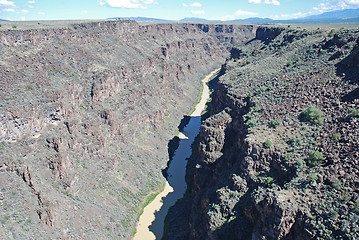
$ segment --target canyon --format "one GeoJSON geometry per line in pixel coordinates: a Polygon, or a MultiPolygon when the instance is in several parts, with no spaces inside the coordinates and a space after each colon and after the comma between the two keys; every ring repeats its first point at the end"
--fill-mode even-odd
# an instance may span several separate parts
{"type": "Polygon", "coordinates": [[[188,161],[186,172],[187,192],[170,210],[166,218],[164,239],[354,239],[359,237],[358,223],[359,215],[359,171],[357,162],[359,158],[359,95],[358,88],[359,42],[357,26],[283,25],[264,26],[214,23],[172,23],[142,24],[127,20],[31,23],[17,26],[16,30],[5,26],[0,31],[0,142],[0,239],[129,239],[134,236],[137,222],[149,194],[161,192],[167,176],[166,169],[173,151],[170,142],[182,118],[192,109],[200,91],[202,78],[214,69],[221,67],[220,76],[208,83],[213,91],[202,121],[199,135],[192,146],[193,152],[188,161]]]}
{"type": "Polygon", "coordinates": [[[194,152],[188,163],[187,172],[188,190],[184,198],[178,201],[167,216],[167,239],[357,239],[359,235],[359,177],[358,161],[359,153],[359,94],[358,90],[359,52],[358,27],[348,29],[342,26],[334,29],[329,26],[314,26],[307,25],[258,29],[256,38],[242,46],[232,48],[230,57],[222,67],[222,74],[215,87],[208,113],[204,116],[199,136],[193,146],[194,152]]]}
{"type": "Polygon", "coordinates": [[[200,79],[210,71],[220,66],[228,56],[231,44],[247,42],[255,36],[256,27],[250,26],[188,24],[139,24],[134,21],[115,20],[91,22],[57,22],[25,25],[0,31],[1,112],[0,117],[1,160],[0,164],[1,192],[1,222],[3,227],[0,233],[0,237],[6,239],[78,238],[97,239],[129,239],[132,235],[145,198],[149,193],[160,191],[165,180],[161,170],[166,168],[169,159],[167,145],[183,116],[191,110],[201,86],[200,79]]]}
{"type": "Polygon", "coordinates": [[[162,239],[164,227],[165,219],[169,209],[171,207],[181,198],[182,198],[187,188],[185,180],[187,160],[192,154],[191,146],[199,133],[199,131],[201,124],[201,115],[207,105],[206,104],[209,98],[210,88],[209,90],[208,82],[213,80],[217,75],[219,68],[213,71],[202,80],[203,86],[198,104],[195,107],[184,125],[183,129],[179,129],[178,138],[179,138],[178,145],[170,161],[166,170],[166,177],[167,181],[163,191],[147,206],[144,209],[144,211],[140,217],[137,228],[136,234],[133,240],[149,239],[162,239]]]}

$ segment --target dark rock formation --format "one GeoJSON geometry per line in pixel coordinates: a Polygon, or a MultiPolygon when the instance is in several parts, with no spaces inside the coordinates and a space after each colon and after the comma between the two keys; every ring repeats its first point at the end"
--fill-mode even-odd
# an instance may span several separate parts
{"type": "Polygon", "coordinates": [[[358,30],[337,29],[334,35],[320,29],[260,28],[253,40],[232,50],[232,59],[228,60],[224,66],[209,109],[209,113],[202,125],[197,143],[193,146],[196,150],[189,161],[187,172],[188,191],[186,195],[171,211],[167,217],[168,225],[167,239],[357,239],[359,235],[358,223],[359,215],[358,155],[359,151],[359,100],[357,96],[358,82],[357,54],[358,44],[358,30]],[[310,106],[320,113],[317,122],[308,122],[301,118],[301,113],[310,106]],[[172,227],[173,217],[178,217],[172,227]]]}
{"type": "Polygon", "coordinates": [[[78,23],[61,26],[27,29],[18,25],[18,30],[0,31],[0,183],[0,203],[1,239],[41,239],[46,238],[101,239],[130,238],[143,200],[149,192],[159,190],[164,180],[161,173],[168,160],[167,143],[183,115],[190,111],[197,98],[200,78],[225,61],[233,44],[242,44],[255,37],[257,26],[185,24],[150,24],[140,25],[133,21],[102,21],[78,23]]]}

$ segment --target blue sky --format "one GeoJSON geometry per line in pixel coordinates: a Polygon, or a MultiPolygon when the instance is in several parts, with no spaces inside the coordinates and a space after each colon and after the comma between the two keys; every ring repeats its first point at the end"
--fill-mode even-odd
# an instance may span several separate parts
{"type": "Polygon", "coordinates": [[[220,0],[124,0],[0,0],[0,19],[17,20],[58,20],[81,19],[103,19],[113,17],[148,17],[177,20],[187,17],[194,17],[205,18],[211,20],[225,20],[242,19],[252,17],[267,17],[275,19],[288,19],[301,17],[336,10],[355,8],[359,8],[359,0],[220,0]]]}

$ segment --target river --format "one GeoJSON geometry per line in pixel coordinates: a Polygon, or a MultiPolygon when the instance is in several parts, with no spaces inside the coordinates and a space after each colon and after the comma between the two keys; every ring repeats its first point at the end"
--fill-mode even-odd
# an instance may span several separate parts
{"type": "Polygon", "coordinates": [[[220,70],[218,69],[213,71],[203,79],[202,78],[203,89],[200,102],[195,106],[195,110],[190,116],[189,122],[179,134],[180,139],[178,148],[175,152],[172,160],[167,171],[168,177],[163,191],[149,204],[145,207],[143,213],[140,217],[137,226],[136,233],[133,239],[136,240],[146,240],[161,239],[163,235],[164,223],[165,218],[170,207],[174,205],[178,199],[182,198],[185,192],[187,187],[185,179],[187,160],[192,154],[191,146],[200,129],[201,123],[201,114],[205,108],[207,102],[209,98],[209,88],[207,84],[210,79],[220,70]]]}

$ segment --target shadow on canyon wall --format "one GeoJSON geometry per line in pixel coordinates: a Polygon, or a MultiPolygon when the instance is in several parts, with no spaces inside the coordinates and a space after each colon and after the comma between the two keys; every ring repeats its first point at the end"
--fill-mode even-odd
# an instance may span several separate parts
{"type": "MultiPolygon", "coordinates": [[[[359,73],[359,38],[357,41],[357,45],[351,54],[350,54],[340,62],[336,65],[336,72],[337,76],[341,77],[345,77],[343,78],[350,83],[359,83],[359,77],[358,79],[359,73]]],[[[355,89],[348,93],[343,96],[342,100],[346,102],[351,102],[359,98],[359,87],[355,89]]]]}

